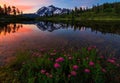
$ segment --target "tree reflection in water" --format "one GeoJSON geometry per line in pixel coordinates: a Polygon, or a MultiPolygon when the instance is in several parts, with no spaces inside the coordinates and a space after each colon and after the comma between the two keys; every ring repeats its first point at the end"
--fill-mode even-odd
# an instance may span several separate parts
{"type": "MultiPolygon", "coordinates": [[[[116,34],[120,35],[120,29],[119,22],[111,22],[113,23],[109,22],[74,22],[76,23],[72,22],[59,23],[47,22],[33,22],[33,24],[35,24],[41,31],[45,31],[52,32],[59,29],[65,29],[72,28],[75,32],[76,30],[85,31],[87,29],[91,29],[92,32],[97,32],[95,33],[100,32],[102,32],[100,33],[105,34],[109,33],[112,34],[116,34]]],[[[0,23],[0,35],[2,32],[5,36],[7,33],[14,33],[18,31],[18,29],[22,28],[23,27],[21,23],[0,23]]],[[[29,22],[26,23],[29,24],[29,22]]]]}
{"type": "Polygon", "coordinates": [[[4,24],[0,25],[0,34],[2,34],[6,35],[7,33],[11,34],[9,33],[14,33],[18,31],[18,29],[22,28],[23,27],[22,24],[17,24],[19,23],[15,24],[17,23],[6,24],[8,23],[2,23],[4,24]]]}

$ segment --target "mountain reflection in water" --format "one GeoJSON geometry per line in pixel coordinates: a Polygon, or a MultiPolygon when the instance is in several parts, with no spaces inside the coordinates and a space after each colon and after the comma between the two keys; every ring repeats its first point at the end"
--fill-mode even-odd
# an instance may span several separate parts
{"type": "MultiPolygon", "coordinates": [[[[82,31],[86,30],[86,28],[90,28],[92,32],[93,31],[95,32],[98,33],[96,32],[101,32],[103,34],[111,33],[112,34],[120,34],[120,28],[119,23],[113,24],[93,24],[87,25],[79,23],[71,24],[67,23],[69,24],[59,23],[45,22],[39,22],[35,23],[33,21],[33,25],[34,24],[42,31],[45,31],[52,32],[59,29],[67,29],[69,26],[69,28],[73,28],[75,32],[76,29],[77,30],[81,30],[82,31]]],[[[24,23],[22,24],[17,24],[19,23],[15,24],[17,23],[11,24],[4,23],[0,25],[0,34],[3,33],[4,33],[4,35],[7,33],[13,33],[17,31],[18,31],[19,28],[22,28],[24,23]]]]}

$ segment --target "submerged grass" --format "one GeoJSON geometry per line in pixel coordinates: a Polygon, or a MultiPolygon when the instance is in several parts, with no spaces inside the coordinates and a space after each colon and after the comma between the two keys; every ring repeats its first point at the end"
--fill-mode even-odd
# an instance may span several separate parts
{"type": "Polygon", "coordinates": [[[68,52],[66,53],[63,48],[62,51],[63,49],[63,52],[62,52],[55,50],[46,51],[42,49],[37,51],[29,51],[21,52],[17,53],[16,59],[6,66],[0,68],[0,82],[3,83],[63,83],[106,83],[119,83],[120,81],[120,73],[119,68],[120,70],[120,64],[118,64],[115,58],[111,57],[104,58],[106,57],[102,55],[99,55],[98,51],[95,46],[90,46],[92,47],[84,48],[83,48],[75,52],[69,53],[68,52]]]}

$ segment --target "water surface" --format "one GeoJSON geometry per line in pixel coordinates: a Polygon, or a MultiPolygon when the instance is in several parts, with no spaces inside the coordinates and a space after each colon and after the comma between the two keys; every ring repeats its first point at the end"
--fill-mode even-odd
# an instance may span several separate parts
{"type": "Polygon", "coordinates": [[[36,23],[28,24],[17,23],[13,23],[7,24],[9,23],[4,23],[1,25],[0,26],[0,61],[2,65],[2,62],[12,56],[13,56],[16,51],[16,50],[25,49],[35,49],[48,48],[52,48],[56,49],[60,48],[60,49],[64,48],[65,50],[72,49],[80,49],[81,47],[85,47],[91,45],[95,45],[100,50],[101,54],[111,54],[117,57],[119,57],[120,55],[120,27],[116,26],[120,24],[114,25],[105,24],[105,25],[100,24],[92,25],[94,26],[88,25],[74,24],[53,23],[50,22],[40,22],[36,23]]]}

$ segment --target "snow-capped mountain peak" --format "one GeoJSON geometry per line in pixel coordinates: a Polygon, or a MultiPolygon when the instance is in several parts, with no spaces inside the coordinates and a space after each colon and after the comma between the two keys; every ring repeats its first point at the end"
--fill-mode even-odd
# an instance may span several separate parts
{"type": "Polygon", "coordinates": [[[64,14],[70,12],[70,10],[68,9],[63,8],[65,9],[63,9],[56,7],[52,5],[51,5],[47,7],[45,7],[45,6],[40,8],[36,13],[37,15],[42,16],[48,15],[49,17],[49,15],[58,14],[64,14]]]}

